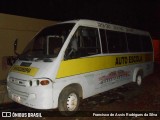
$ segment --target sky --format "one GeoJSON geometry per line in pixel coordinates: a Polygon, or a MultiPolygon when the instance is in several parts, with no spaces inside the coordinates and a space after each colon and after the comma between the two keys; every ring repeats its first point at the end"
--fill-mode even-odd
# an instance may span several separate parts
{"type": "Polygon", "coordinates": [[[5,13],[23,16],[37,18],[50,20],[54,20],[63,21],[75,19],[90,19],[117,24],[125,26],[144,30],[149,31],[152,35],[154,37],[159,37],[160,39],[160,0],[1,0],[0,3],[0,11],[1,13],[5,13]]]}

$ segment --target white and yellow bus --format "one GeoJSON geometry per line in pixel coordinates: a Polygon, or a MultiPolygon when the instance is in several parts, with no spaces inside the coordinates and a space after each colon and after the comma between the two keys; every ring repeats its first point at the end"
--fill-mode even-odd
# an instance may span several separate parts
{"type": "Polygon", "coordinates": [[[143,78],[153,72],[153,51],[151,38],[149,33],[144,31],[134,29],[112,24],[89,20],[73,20],[75,21],[70,21],[59,23],[55,25],[46,27],[39,32],[28,45],[11,68],[7,78],[7,83],[8,95],[12,100],[29,107],[39,109],[53,109],[58,108],[63,114],[67,115],[78,110],[80,99],[84,99],[131,82],[135,82],[140,86],[143,78]]]}

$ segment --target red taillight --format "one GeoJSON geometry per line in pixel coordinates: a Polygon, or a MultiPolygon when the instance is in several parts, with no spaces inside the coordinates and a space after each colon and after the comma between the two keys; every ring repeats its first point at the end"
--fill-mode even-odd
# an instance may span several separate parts
{"type": "Polygon", "coordinates": [[[49,83],[49,81],[47,80],[44,80],[40,81],[40,84],[43,85],[48,85],[49,83]]]}

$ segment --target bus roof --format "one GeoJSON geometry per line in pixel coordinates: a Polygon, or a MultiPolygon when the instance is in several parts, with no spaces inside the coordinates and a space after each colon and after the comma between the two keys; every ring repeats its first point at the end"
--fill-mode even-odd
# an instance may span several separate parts
{"type": "Polygon", "coordinates": [[[123,26],[113,24],[101,22],[93,20],[83,19],[79,19],[81,20],[73,20],[62,22],[63,23],[75,23],[81,26],[87,26],[94,27],[98,28],[103,29],[114,31],[123,32],[135,34],[144,35],[150,35],[149,32],[141,30],[131,28],[123,26]]]}

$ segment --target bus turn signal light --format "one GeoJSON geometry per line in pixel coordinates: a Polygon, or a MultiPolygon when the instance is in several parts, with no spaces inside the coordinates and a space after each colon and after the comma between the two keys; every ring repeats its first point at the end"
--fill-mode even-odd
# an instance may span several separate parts
{"type": "Polygon", "coordinates": [[[49,83],[49,81],[47,80],[44,80],[40,81],[40,84],[43,85],[48,85],[49,83]]]}

